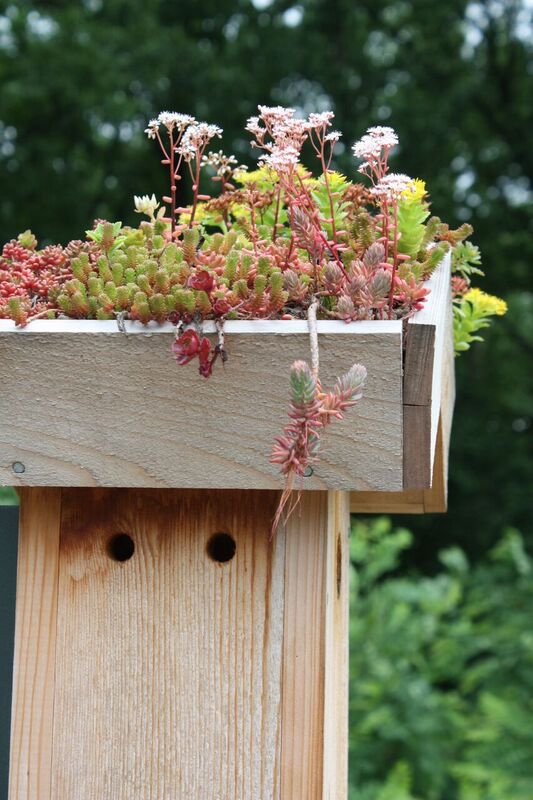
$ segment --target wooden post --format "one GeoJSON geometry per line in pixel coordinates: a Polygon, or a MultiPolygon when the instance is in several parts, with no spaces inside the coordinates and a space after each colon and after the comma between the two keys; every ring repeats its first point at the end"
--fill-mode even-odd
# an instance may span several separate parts
{"type": "Polygon", "coordinates": [[[10,785],[9,800],[254,800],[341,800],[347,796],[347,710],[348,494],[343,492],[306,492],[286,528],[271,541],[269,531],[279,493],[266,491],[226,490],[24,488],[21,503],[10,785]]]}

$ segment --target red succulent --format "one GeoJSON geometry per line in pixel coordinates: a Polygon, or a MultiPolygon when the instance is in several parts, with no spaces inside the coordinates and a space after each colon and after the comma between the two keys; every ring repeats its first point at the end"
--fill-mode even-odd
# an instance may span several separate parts
{"type": "Polygon", "coordinates": [[[207,293],[211,292],[215,286],[215,280],[212,274],[205,270],[197,270],[190,277],[187,284],[193,289],[205,291],[207,293]]]}
{"type": "Polygon", "coordinates": [[[199,373],[204,377],[209,377],[212,373],[213,364],[217,356],[217,352],[213,350],[210,341],[205,336],[200,336],[194,328],[190,327],[180,334],[172,344],[172,349],[179,365],[185,365],[189,363],[198,356],[199,362],[199,373]]]}
{"type": "Polygon", "coordinates": [[[172,349],[175,355],[177,363],[181,365],[187,364],[199,355],[201,342],[202,341],[195,328],[187,328],[172,344],[172,349]]]}

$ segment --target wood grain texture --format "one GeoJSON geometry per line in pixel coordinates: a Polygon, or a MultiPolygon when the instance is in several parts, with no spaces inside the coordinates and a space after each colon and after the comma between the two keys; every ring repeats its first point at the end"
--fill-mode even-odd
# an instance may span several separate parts
{"type": "Polygon", "coordinates": [[[404,405],[403,422],[403,441],[404,489],[429,489],[431,485],[441,407],[443,378],[447,359],[453,344],[451,330],[452,309],[450,279],[452,254],[448,253],[431,277],[427,284],[431,291],[425,307],[410,319],[406,331],[406,349],[403,386],[404,405]]]}
{"type": "Polygon", "coordinates": [[[441,412],[440,416],[442,441],[442,452],[440,458],[444,484],[445,505],[447,504],[448,468],[450,442],[456,393],[455,378],[455,359],[453,335],[453,314],[451,310],[445,320],[444,343],[442,360],[441,401],[441,412]]]}
{"type": "Polygon", "coordinates": [[[404,488],[427,488],[431,486],[432,467],[431,444],[431,404],[427,405],[405,405],[403,411],[404,439],[403,462],[404,488]]]}
{"type": "Polygon", "coordinates": [[[9,800],[53,800],[51,793],[52,759],[52,739],[54,704],[54,673],[55,669],[60,517],[60,490],[49,488],[25,488],[21,493],[16,603],[16,621],[10,759],[9,800]]]}
{"type": "Polygon", "coordinates": [[[304,492],[300,506],[274,540],[268,538],[278,492],[229,491],[90,489],[22,489],[22,518],[17,621],[17,677],[15,686],[10,800],[175,800],[182,797],[188,800],[344,800],[347,790],[348,498],[345,492],[304,492]],[[237,553],[228,563],[217,563],[207,552],[212,535],[223,532],[233,536],[237,553]],[[136,546],[132,558],[122,562],[112,558],[111,544],[116,534],[128,534],[136,546]]]}
{"type": "Polygon", "coordinates": [[[283,534],[271,543],[269,531],[277,497],[275,493],[186,492],[103,490],[66,490],[63,502],[53,763],[53,797],[68,800],[111,798],[115,800],[239,800],[275,798],[278,793],[281,651],[283,624],[283,534]],[[216,532],[229,532],[236,542],[236,556],[224,565],[213,561],[206,554],[207,541],[216,532]],[[115,533],[128,533],[136,543],[133,558],[122,563],[110,559],[106,547],[115,533]]]}
{"type": "Polygon", "coordinates": [[[435,344],[435,325],[429,324],[407,324],[406,329],[406,341],[404,367],[403,396],[403,405],[430,405],[432,397],[432,385],[435,344]]]}
{"type": "Polygon", "coordinates": [[[432,483],[430,488],[423,490],[423,513],[443,513],[447,511],[447,487],[448,483],[447,454],[447,446],[445,450],[443,439],[443,426],[442,421],[439,424],[433,469],[432,483]]]}
{"type": "Polygon", "coordinates": [[[443,444],[442,424],[439,424],[433,468],[431,487],[426,489],[409,489],[398,492],[350,492],[350,511],[354,514],[409,514],[442,513],[447,510],[447,449],[443,444]]]}
{"type": "Polygon", "coordinates": [[[348,788],[348,718],[349,638],[349,544],[348,540],[350,523],[349,512],[349,494],[344,492],[329,492],[328,497],[328,520],[326,564],[325,650],[324,655],[325,684],[324,691],[324,750],[323,755],[324,771],[322,800],[346,800],[348,788]]]}
{"type": "MultiPolygon", "coordinates": [[[[4,378],[0,404],[0,483],[26,485],[228,488],[281,488],[278,470],[268,461],[273,439],[281,431],[289,406],[289,367],[296,358],[309,359],[309,343],[304,322],[228,323],[227,341],[230,357],[225,367],[218,365],[212,380],[201,379],[194,364],[178,368],[170,351],[172,332],[140,331],[120,335],[109,323],[73,322],[34,322],[20,332],[0,323],[0,354],[4,378]],[[13,474],[12,464],[18,460],[26,466],[23,474],[13,474]]],[[[364,398],[342,421],[331,425],[324,437],[321,459],[312,476],[304,480],[304,489],[401,490],[402,482],[401,322],[392,321],[349,324],[325,321],[319,323],[321,378],[327,388],[356,361],[367,366],[368,378],[364,398]]]]}
{"type": "Polygon", "coordinates": [[[348,559],[347,538],[349,519],[346,493],[313,493],[304,496],[302,507],[289,521],[286,537],[285,578],[285,613],[282,710],[281,800],[288,798],[311,800],[344,800],[347,790],[347,673],[348,669],[347,586],[348,559]]]}

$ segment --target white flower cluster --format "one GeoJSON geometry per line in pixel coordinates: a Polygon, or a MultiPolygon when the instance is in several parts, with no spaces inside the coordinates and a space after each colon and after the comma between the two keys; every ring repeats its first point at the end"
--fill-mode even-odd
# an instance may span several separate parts
{"type": "MultiPolygon", "coordinates": [[[[259,105],[259,116],[253,116],[248,119],[246,129],[256,138],[252,145],[267,151],[262,157],[260,163],[271,167],[278,172],[288,171],[298,164],[301,150],[311,130],[323,131],[330,126],[334,115],[332,111],[319,112],[310,114],[308,119],[295,118],[295,109],[278,106],[274,107],[259,105]],[[268,136],[273,141],[266,141],[268,136]]],[[[325,135],[324,139],[334,144],[340,139],[341,134],[337,130],[325,135]]]]}
{"type": "Polygon", "coordinates": [[[389,150],[398,143],[398,138],[393,128],[384,126],[376,126],[368,129],[365,135],[357,142],[352,147],[353,152],[356,157],[372,161],[380,158],[383,150],[389,150]]]}
{"type": "Polygon", "coordinates": [[[220,138],[223,132],[221,128],[217,125],[202,122],[191,124],[185,131],[181,140],[180,144],[176,149],[179,154],[181,154],[185,161],[190,161],[199,153],[201,154],[203,150],[214,137],[220,138]]]}
{"type": "Polygon", "coordinates": [[[407,191],[416,191],[416,187],[412,178],[404,174],[398,173],[390,173],[382,178],[376,185],[370,189],[371,193],[377,196],[386,197],[392,201],[397,200],[407,191]]]}
{"type": "Polygon", "coordinates": [[[150,139],[155,139],[161,125],[165,126],[169,133],[176,129],[182,133],[187,127],[196,123],[195,117],[188,115],[175,112],[163,111],[155,118],[149,121],[145,132],[150,139]]]}
{"type": "Polygon", "coordinates": [[[291,145],[278,144],[273,146],[270,153],[262,157],[261,163],[272,168],[278,172],[284,172],[289,170],[298,164],[300,153],[300,149],[291,145]]]}
{"type": "Polygon", "coordinates": [[[339,131],[335,130],[330,132],[325,135],[324,140],[330,142],[335,143],[339,141],[343,134],[339,131]]]}
{"type": "Polygon", "coordinates": [[[257,137],[264,136],[265,130],[261,125],[258,116],[251,116],[247,121],[245,128],[245,130],[249,132],[253,135],[257,137]]]}
{"type": "Polygon", "coordinates": [[[294,116],[295,110],[291,108],[279,106],[272,107],[264,105],[259,105],[258,108],[260,115],[265,122],[272,122],[285,120],[294,116]]]}
{"type": "Polygon", "coordinates": [[[315,128],[319,128],[331,125],[331,120],[335,117],[334,112],[330,111],[323,111],[325,112],[310,113],[308,122],[310,127],[315,128]]]}

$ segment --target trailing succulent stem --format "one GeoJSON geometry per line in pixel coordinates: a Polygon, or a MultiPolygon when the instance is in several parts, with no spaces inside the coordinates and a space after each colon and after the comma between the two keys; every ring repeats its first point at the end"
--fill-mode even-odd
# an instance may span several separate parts
{"type": "Polygon", "coordinates": [[[278,506],[273,525],[273,531],[276,530],[291,495],[296,477],[304,478],[312,473],[312,466],[318,459],[322,430],[334,419],[342,419],[346,410],[354,405],[362,396],[362,392],[367,373],[366,368],[359,364],[354,364],[349,371],[338,379],[330,392],[324,392],[318,378],[318,353],[313,344],[313,333],[310,329],[311,339],[312,357],[314,364],[313,369],[304,361],[295,361],[291,367],[290,378],[291,398],[289,412],[290,421],[283,430],[283,436],[276,437],[271,456],[271,462],[278,465],[286,480],[285,488],[278,506]]]}

